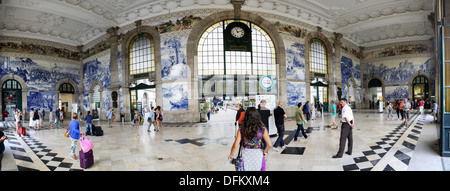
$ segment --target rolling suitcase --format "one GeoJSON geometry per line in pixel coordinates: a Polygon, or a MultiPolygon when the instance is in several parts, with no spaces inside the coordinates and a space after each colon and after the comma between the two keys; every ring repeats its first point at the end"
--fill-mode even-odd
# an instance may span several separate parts
{"type": "Polygon", "coordinates": [[[85,153],[81,150],[80,149],[79,155],[80,163],[80,167],[84,169],[88,168],[94,164],[94,160],[93,151],[92,149],[85,153]]]}

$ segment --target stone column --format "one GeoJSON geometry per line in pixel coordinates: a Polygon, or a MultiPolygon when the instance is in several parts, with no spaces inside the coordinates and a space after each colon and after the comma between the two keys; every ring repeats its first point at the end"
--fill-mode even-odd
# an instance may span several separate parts
{"type": "Polygon", "coordinates": [[[110,89],[115,91],[115,90],[119,88],[119,84],[118,57],[118,37],[117,33],[118,27],[112,27],[107,30],[110,36],[108,40],[109,40],[110,46],[110,61],[111,67],[110,65],[111,71],[111,84],[109,88],[110,89]]]}
{"type": "MultiPolygon", "coordinates": [[[[335,86],[337,91],[338,87],[343,87],[341,86],[345,84],[342,83],[341,64],[341,43],[342,45],[341,39],[343,36],[342,34],[338,33],[334,33],[334,37],[335,39],[334,43],[335,53],[335,71],[334,69],[335,75],[335,80],[334,85],[335,86]]],[[[332,97],[334,100],[334,95],[337,99],[339,99],[337,95],[335,96],[334,93],[334,87],[333,88],[333,97],[332,97]]],[[[335,100],[338,101],[340,100],[335,100]]]]}

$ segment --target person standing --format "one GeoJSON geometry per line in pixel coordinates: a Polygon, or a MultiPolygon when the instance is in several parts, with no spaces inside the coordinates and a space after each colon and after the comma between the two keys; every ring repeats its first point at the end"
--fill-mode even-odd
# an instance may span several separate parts
{"type": "Polygon", "coordinates": [[[9,115],[9,113],[6,108],[3,112],[3,125],[4,129],[7,129],[8,128],[8,124],[7,119],[9,115]]]}
{"type": "Polygon", "coordinates": [[[406,126],[408,125],[409,113],[410,108],[411,110],[411,104],[408,100],[408,98],[404,98],[403,106],[403,110],[405,122],[404,122],[406,126]]]}
{"type": "Polygon", "coordinates": [[[115,123],[116,122],[116,118],[115,111],[116,110],[112,109],[112,121],[111,119],[112,123],[115,123]]]}
{"type": "Polygon", "coordinates": [[[419,102],[418,102],[420,113],[423,114],[424,106],[424,102],[421,98],[419,102]]]}
{"type": "Polygon", "coordinates": [[[7,135],[6,137],[5,135],[2,130],[1,132],[0,130],[0,172],[2,168],[2,163],[3,155],[4,149],[5,151],[4,141],[8,139],[7,135]]]}
{"type": "Polygon", "coordinates": [[[70,131],[69,135],[71,142],[70,152],[69,156],[74,160],[77,160],[77,157],[75,153],[76,146],[79,140],[80,136],[84,134],[80,129],[79,124],[77,120],[78,117],[76,113],[73,113],[73,118],[69,125],[70,131]]]}
{"type": "Polygon", "coordinates": [[[335,155],[331,158],[341,158],[343,154],[345,146],[346,140],[347,138],[348,140],[348,146],[346,154],[347,154],[351,155],[352,153],[353,140],[352,129],[354,128],[355,122],[353,116],[352,109],[348,106],[346,98],[342,98],[340,102],[343,107],[342,110],[341,124],[342,122],[341,129],[341,135],[340,140],[339,149],[336,155],[335,155]]]}
{"type": "Polygon", "coordinates": [[[21,131],[22,133],[21,125],[20,116],[22,116],[22,114],[16,107],[15,116],[15,120],[16,130],[16,134],[19,134],[17,135],[22,136],[22,135],[21,131]]]}
{"type": "Polygon", "coordinates": [[[438,116],[437,118],[438,112],[438,105],[435,100],[434,102],[433,100],[433,108],[432,110],[433,122],[437,122],[437,120],[438,116]]]}
{"type": "Polygon", "coordinates": [[[340,118],[341,116],[342,106],[340,102],[339,102],[337,106],[337,109],[338,113],[337,113],[340,118]]]}
{"type": "Polygon", "coordinates": [[[263,167],[265,164],[265,160],[268,156],[268,152],[272,147],[271,140],[267,130],[261,120],[259,113],[255,107],[248,107],[245,113],[243,124],[237,133],[234,143],[227,159],[231,161],[236,150],[241,146],[241,154],[243,161],[245,171],[259,171],[264,170],[263,167]],[[262,138],[266,141],[267,145],[265,149],[262,149],[262,138]]]}
{"type": "Polygon", "coordinates": [[[403,121],[405,116],[404,111],[404,107],[403,109],[404,105],[404,101],[400,99],[399,102],[399,110],[403,121]]]}
{"type": "Polygon", "coordinates": [[[64,117],[64,109],[61,109],[59,113],[59,118],[62,125],[63,125],[64,117]]]}
{"type": "MultiPolygon", "coordinates": [[[[269,122],[270,116],[271,114],[269,109],[265,107],[267,102],[263,98],[260,103],[258,109],[259,115],[260,113],[261,120],[263,123],[265,128],[269,131],[269,122]]],[[[265,149],[266,145],[266,143],[264,139],[262,139],[262,148],[265,149]]]]}
{"type": "Polygon", "coordinates": [[[398,119],[399,121],[400,119],[400,111],[399,100],[397,99],[395,103],[395,107],[398,119]]]}
{"type": "Polygon", "coordinates": [[[276,152],[280,152],[279,151],[277,147],[280,146],[281,146],[282,149],[285,149],[284,136],[285,133],[284,120],[287,116],[283,108],[282,107],[282,101],[280,100],[278,100],[278,105],[274,110],[274,115],[275,123],[278,133],[278,137],[274,145],[273,144],[273,148],[276,152]]]}
{"type": "Polygon", "coordinates": [[[139,139],[140,135],[139,128],[139,124],[141,119],[141,115],[140,117],[139,112],[137,109],[133,111],[135,111],[134,119],[133,117],[133,123],[137,131],[137,136],[139,139]]]}
{"type": "Polygon", "coordinates": [[[37,109],[34,111],[33,121],[34,119],[34,128],[35,130],[39,130],[40,128],[40,118],[41,116],[39,112],[39,108],[35,108],[37,109]]]}
{"type": "Polygon", "coordinates": [[[42,109],[39,109],[40,119],[40,126],[43,127],[44,125],[45,114],[45,110],[44,109],[40,110],[42,109]]]}
{"type": "Polygon", "coordinates": [[[310,110],[309,101],[307,101],[304,106],[305,108],[304,114],[306,115],[306,120],[309,121],[311,116],[310,114],[310,110]]]}
{"type": "Polygon", "coordinates": [[[386,110],[388,114],[387,115],[387,120],[390,120],[390,115],[393,121],[393,114],[392,113],[393,109],[392,104],[388,101],[387,100],[386,110]]]}
{"type": "Polygon", "coordinates": [[[53,122],[54,124],[53,117],[53,112],[51,108],[49,111],[49,124],[52,129],[53,126],[53,122]]]}
{"type": "Polygon", "coordinates": [[[238,122],[242,112],[246,113],[245,112],[244,108],[243,110],[243,106],[244,105],[240,104],[239,103],[238,108],[235,119],[235,126],[236,126],[238,122]]]}
{"type": "Polygon", "coordinates": [[[159,106],[157,106],[155,110],[156,124],[156,130],[154,131],[160,131],[160,129],[162,126],[163,117],[163,113],[161,107],[159,106]]]}
{"type": "Polygon", "coordinates": [[[55,124],[57,128],[59,126],[60,116],[60,110],[58,107],[55,112],[55,124]]]}
{"type": "Polygon", "coordinates": [[[296,111],[296,120],[297,128],[296,132],[294,136],[294,142],[297,142],[301,140],[297,140],[297,137],[299,136],[300,130],[305,139],[309,138],[308,137],[305,132],[304,128],[304,124],[307,123],[307,120],[304,119],[302,103],[300,101],[298,104],[298,109],[296,111]]]}
{"type": "Polygon", "coordinates": [[[106,116],[108,120],[108,125],[110,129],[112,127],[111,123],[113,114],[112,112],[112,108],[110,107],[106,115],[106,116]]]}
{"type": "Polygon", "coordinates": [[[154,128],[155,126],[155,114],[154,107],[151,107],[151,109],[149,113],[149,116],[147,120],[149,124],[148,125],[148,132],[151,132],[151,126],[153,125],[154,128]]]}
{"type": "Polygon", "coordinates": [[[34,110],[32,107],[30,110],[30,115],[29,113],[30,117],[29,126],[30,128],[34,128],[34,119],[33,121],[34,114],[34,110]]]}
{"type": "Polygon", "coordinates": [[[88,135],[88,128],[90,131],[89,130],[90,134],[90,135],[94,135],[94,133],[92,129],[92,123],[93,117],[94,116],[90,115],[90,111],[88,111],[86,117],[85,115],[84,121],[86,121],[86,127],[85,134],[88,135]]]}
{"type": "Polygon", "coordinates": [[[336,116],[337,112],[337,110],[334,100],[331,100],[331,117],[332,123],[331,127],[336,127],[332,129],[337,129],[338,127],[338,126],[335,121],[336,116]]]}

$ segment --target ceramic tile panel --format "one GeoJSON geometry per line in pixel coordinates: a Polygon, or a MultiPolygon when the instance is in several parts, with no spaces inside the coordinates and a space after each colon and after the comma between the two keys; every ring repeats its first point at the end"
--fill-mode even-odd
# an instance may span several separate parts
{"type": "Polygon", "coordinates": [[[289,41],[285,41],[286,45],[286,78],[288,79],[305,80],[305,48],[304,43],[298,42],[289,41]]]}
{"type": "Polygon", "coordinates": [[[87,62],[83,64],[84,80],[84,91],[89,91],[91,87],[91,85],[94,80],[98,80],[102,85],[103,88],[109,87],[111,84],[111,75],[110,60],[110,56],[111,55],[107,54],[105,55],[100,57],[93,60],[87,62]]]}
{"type": "Polygon", "coordinates": [[[161,40],[161,74],[162,80],[168,80],[187,79],[187,73],[186,50],[187,40],[188,36],[182,36],[178,37],[174,37],[166,38],[161,40]]]}
{"type": "Polygon", "coordinates": [[[188,110],[188,90],[187,83],[183,82],[176,82],[174,83],[166,83],[162,85],[163,103],[163,110],[165,111],[178,110],[188,110]]]}
{"type": "Polygon", "coordinates": [[[287,106],[298,106],[296,105],[300,102],[305,103],[306,101],[306,83],[304,82],[293,82],[287,81],[286,88],[287,86],[287,106]]]}
{"type": "Polygon", "coordinates": [[[29,112],[31,108],[38,108],[46,110],[44,111],[49,111],[51,108],[54,112],[56,110],[55,103],[55,93],[43,92],[28,92],[27,99],[27,108],[29,112]]]}
{"type": "Polygon", "coordinates": [[[56,85],[61,79],[68,78],[72,79],[76,84],[80,84],[80,68],[71,64],[61,63],[56,63],[44,60],[27,58],[23,57],[0,57],[0,78],[8,74],[12,73],[16,75],[21,77],[26,83],[29,90],[41,90],[54,91],[56,85]]]}

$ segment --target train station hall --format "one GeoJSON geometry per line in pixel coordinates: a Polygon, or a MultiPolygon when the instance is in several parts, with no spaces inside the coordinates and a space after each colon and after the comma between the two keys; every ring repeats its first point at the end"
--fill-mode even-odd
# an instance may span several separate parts
{"type": "Polygon", "coordinates": [[[2,117],[0,121],[0,171],[167,171],[296,171],[450,171],[450,43],[450,12],[450,1],[443,0],[0,0],[0,88],[2,117]]]}

